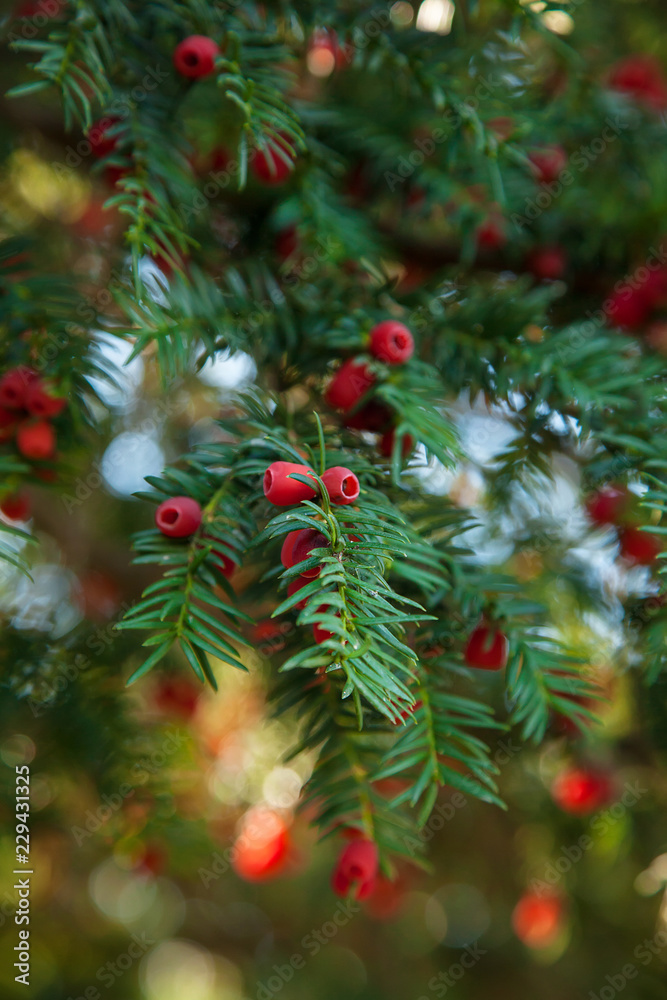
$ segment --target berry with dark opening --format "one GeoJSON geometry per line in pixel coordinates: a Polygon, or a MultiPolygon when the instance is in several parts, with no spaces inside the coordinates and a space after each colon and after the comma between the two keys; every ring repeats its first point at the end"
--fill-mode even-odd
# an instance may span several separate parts
{"type": "Polygon", "coordinates": [[[175,49],[173,55],[174,66],[181,75],[192,79],[205,77],[214,72],[216,59],[220,51],[216,42],[207,36],[199,35],[192,35],[182,41],[175,49]]]}
{"type": "Polygon", "coordinates": [[[372,387],[375,382],[375,377],[365,364],[348,359],[341,366],[333,377],[325,393],[326,402],[333,408],[348,411],[352,409],[372,387]]]}
{"type": "Polygon", "coordinates": [[[0,379],[0,407],[7,409],[24,409],[27,391],[30,384],[36,377],[36,373],[25,367],[18,367],[7,372],[0,379]]]}
{"type": "Polygon", "coordinates": [[[332,467],[322,474],[322,481],[327,488],[331,502],[338,505],[347,505],[352,503],[358,498],[360,491],[360,484],[356,475],[345,467],[332,467]]]}
{"type": "Polygon", "coordinates": [[[464,659],[467,665],[474,668],[494,671],[503,669],[507,664],[509,652],[509,642],[506,636],[500,631],[487,626],[479,626],[471,633],[464,651],[464,659]]]}
{"type": "Polygon", "coordinates": [[[414,341],[411,331],[402,323],[392,320],[387,320],[378,324],[371,330],[369,348],[372,355],[389,364],[397,365],[406,363],[414,353],[414,341]]]}
{"type": "Polygon", "coordinates": [[[34,378],[29,384],[26,391],[24,406],[34,416],[49,418],[55,417],[63,411],[67,404],[66,398],[57,395],[49,384],[38,378],[34,378]]]}
{"type": "Polygon", "coordinates": [[[195,533],[201,524],[202,516],[201,507],[197,501],[187,496],[177,496],[162,502],[158,507],[155,514],[155,522],[157,527],[165,536],[173,538],[186,538],[195,533]]]}
{"type": "Polygon", "coordinates": [[[377,844],[366,838],[359,838],[352,841],[345,846],[338,859],[332,878],[332,886],[337,895],[347,896],[350,890],[354,890],[355,899],[363,899],[370,895],[374,887],[378,872],[379,860],[377,844]]]}
{"type": "Polygon", "coordinates": [[[304,476],[314,475],[313,470],[306,465],[282,461],[278,461],[271,464],[264,473],[263,485],[264,495],[270,503],[279,506],[286,506],[314,498],[317,492],[316,485],[310,486],[292,477],[296,474],[304,476]]]}
{"type": "Polygon", "coordinates": [[[17,431],[16,440],[17,449],[24,457],[37,461],[46,460],[54,457],[56,446],[56,435],[52,426],[47,420],[23,422],[17,431]]]}

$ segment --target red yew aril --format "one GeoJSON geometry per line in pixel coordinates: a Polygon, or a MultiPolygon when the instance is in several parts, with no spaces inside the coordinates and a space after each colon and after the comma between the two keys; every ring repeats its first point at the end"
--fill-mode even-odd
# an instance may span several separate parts
{"type": "Polygon", "coordinates": [[[337,505],[348,505],[352,503],[359,497],[360,489],[360,484],[356,475],[345,467],[332,467],[322,474],[321,478],[328,491],[331,502],[337,505]]]}
{"type": "Polygon", "coordinates": [[[595,524],[602,525],[617,524],[630,500],[630,495],[626,489],[608,486],[602,489],[592,495],[586,502],[586,509],[590,518],[595,524]]]}
{"type": "Polygon", "coordinates": [[[0,503],[0,510],[5,516],[11,520],[20,521],[25,521],[30,517],[31,509],[30,501],[28,497],[25,493],[15,493],[4,497],[0,503]]]}
{"type": "Polygon", "coordinates": [[[375,383],[375,377],[365,364],[348,359],[341,366],[334,375],[325,393],[326,402],[333,408],[348,411],[352,409],[372,387],[375,383]]]}
{"type": "Polygon", "coordinates": [[[551,794],[554,801],[563,811],[575,815],[585,815],[595,812],[608,803],[612,796],[612,787],[609,778],[605,775],[598,772],[581,768],[569,768],[560,773],[553,783],[551,790],[551,794]]]}
{"type": "Polygon", "coordinates": [[[46,418],[52,418],[60,414],[67,405],[67,399],[57,395],[50,385],[38,377],[33,379],[27,387],[24,403],[25,408],[34,416],[46,418]]]}
{"type": "Polygon", "coordinates": [[[257,807],[249,810],[244,819],[241,831],[234,844],[232,856],[232,866],[238,875],[247,881],[258,882],[272,878],[283,870],[288,859],[290,848],[290,841],[287,827],[281,816],[277,813],[264,807],[257,807]]]}
{"type": "Polygon", "coordinates": [[[55,454],[56,446],[56,437],[54,429],[49,422],[43,420],[39,421],[26,421],[19,426],[16,437],[16,446],[20,453],[26,458],[38,461],[51,459],[55,454]]]}
{"type": "Polygon", "coordinates": [[[372,893],[378,873],[379,857],[377,845],[371,840],[366,838],[359,838],[352,841],[345,846],[338,859],[332,878],[332,886],[338,895],[345,896],[353,889],[356,899],[366,898],[372,893]]]}
{"type": "Polygon", "coordinates": [[[195,533],[201,524],[202,516],[201,508],[198,502],[190,497],[182,496],[177,496],[164,501],[158,506],[155,515],[155,523],[161,533],[168,537],[175,538],[186,538],[195,533]]]}
{"type": "Polygon", "coordinates": [[[478,626],[470,636],[464,651],[464,659],[467,665],[474,668],[494,671],[503,669],[507,664],[509,652],[509,642],[506,636],[500,630],[494,629],[489,626],[478,626]]]}
{"type": "Polygon", "coordinates": [[[263,486],[264,494],[269,502],[278,506],[288,506],[315,497],[317,490],[316,483],[311,487],[297,479],[293,478],[294,473],[303,476],[314,475],[313,470],[306,465],[282,461],[278,461],[271,464],[264,473],[263,486]]]}
{"type": "Polygon", "coordinates": [[[533,150],[528,157],[534,169],[535,175],[539,183],[549,184],[555,181],[567,165],[568,159],[566,151],[559,145],[552,145],[533,150]]]}
{"type": "MultiPolygon", "coordinates": [[[[295,566],[309,558],[312,550],[323,548],[328,548],[329,543],[326,537],[320,532],[314,529],[302,529],[299,533],[299,537],[295,540],[292,550],[292,565],[295,566]]],[[[314,579],[321,574],[321,566],[317,565],[306,570],[299,575],[307,579],[314,579]]]]}
{"type": "Polygon", "coordinates": [[[662,545],[657,535],[642,530],[638,527],[631,526],[623,528],[619,533],[620,555],[630,563],[643,566],[649,566],[653,564],[662,550],[662,545]]]}
{"type": "Polygon", "coordinates": [[[539,894],[527,892],[520,898],[512,914],[512,927],[517,937],[528,947],[538,949],[547,947],[555,941],[562,929],[564,910],[562,902],[556,895],[539,894]]]}

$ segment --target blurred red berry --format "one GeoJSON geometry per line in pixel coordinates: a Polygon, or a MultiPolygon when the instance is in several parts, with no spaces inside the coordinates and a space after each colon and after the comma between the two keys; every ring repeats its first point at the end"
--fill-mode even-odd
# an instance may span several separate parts
{"type": "Polygon", "coordinates": [[[464,651],[464,659],[467,665],[474,668],[494,671],[503,669],[507,664],[509,652],[509,642],[506,636],[499,630],[495,630],[488,626],[478,626],[470,635],[464,651]]]}
{"type": "Polygon", "coordinates": [[[600,773],[582,768],[569,768],[560,773],[553,783],[551,790],[551,794],[554,801],[563,811],[575,815],[586,815],[594,812],[610,801],[612,790],[611,784],[607,776],[600,773]]]}

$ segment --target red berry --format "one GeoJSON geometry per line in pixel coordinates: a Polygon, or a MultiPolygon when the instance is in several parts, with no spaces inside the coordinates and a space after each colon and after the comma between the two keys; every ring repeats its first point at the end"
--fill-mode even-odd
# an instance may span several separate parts
{"type": "Polygon", "coordinates": [[[171,715],[179,716],[185,719],[190,719],[195,713],[202,689],[186,678],[177,676],[171,677],[167,676],[160,680],[154,696],[154,702],[159,711],[171,715]]]}
{"type": "Polygon", "coordinates": [[[324,472],[321,478],[328,491],[331,502],[338,505],[347,505],[352,503],[358,498],[360,491],[360,484],[356,475],[345,467],[332,467],[324,472]]]}
{"type": "Polygon", "coordinates": [[[477,227],[476,234],[476,241],[478,248],[482,249],[491,250],[499,249],[507,243],[507,238],[504,221],[502,217],[496,213],[492,213],[477,227]]]}
{"type": "Polygon", "coordinates": [[[348,359],[341,366],[333,377],[325,394],[326,402],[333,408],[349,411],[356,405],[375,383],[375,377],[365,364],[348,359]]]}
{"type": "Polygon", "coordinates": [[[25,422],[20,425],[16,437],[16,447],[24,457],[34,460],[44,460],[54,457],[56,445],[56,438],[54,430],[51,424],[44,420],[33,422],[25,422]]]}
{"type": "Polygon", "coordinates": [[[567,257],[564,250],[557,245],[535,248],[529,255],[526,262],[529,271],[541,280],[556,280],[562,277],[565,272],[567,264],[567,257]]]}
{"type": "Polygon", "coordinates": [[[251,167],[256,177],[266,185],[279,185],[284,183],[292,173],[294,166],[292,149],[287,136],[281,134],[271,140],[285,153],[287,161],[271,147],[265,150],[256,150],[251,159],[251,167]]]}
{"type": "Polygon", "coordinates": [[[662,545],[656,535],[643,531],[636,527],[630,526],[622,529],[619,534],[621,556],[633,564],[648,566],[653,564],[662,550],[662,545]]]}
{"type": "Polygon", "coordinates": [[[538,182],[547,184],[555,181],[566,166],[568,161],[567,152],[559,145],[552,145],[533,150],[528,157],[533,166],[538,182]]]}
{"type": "Polygon", "coordinates": [[[300,243],[295,225],[280,230],[276,236],[275,241],[275,247],[277,255],[284,261],[291,257],[297,250],[300,243]]]}
{"type": "Polygon", "coordinates": [[[88,132],[88,139],[91,145],[93,155],[99,158],[106,157],[116,150],[118,143],[118,135],[108,136],[108,133],[120,120],[117,116],[111,116],[100,120],[94,123],[88,132]]]}
{"type": "Polygon", "coordinates": [[[613,293],[605,302],[603,308],[607,320],[610,325],[632,330],[636,329],[643,325],[652,310],[652,304],[640,291],[626,287],[613,293]]]}
{"type": "Polygon", "coordinates": [[[20,521],[25,521],[30,517],[31,509],[30,501],[26,494],[22,493],[7,495],[0,503],[0,510],[5,516],[11,520],[20,521]]]}
{"type": "MultiPolygon", "coordinates": [[[[381,438],[378,445],[378,449],[381,455],[387,458],[391,457],[393,453],[395,437],[395,431],[392,427],[392,429],[384,433],[381,438]]],[[[402,458],[407,458],[412,454],[415,444],[414,438],[408,434],[401,435],[401,443],[400,450],[402,458]]]]}
{"type": "Polygon", "coordinates": [[[406,363],[414,352],[414,341],[410,330],[403,324],[394,320],[387,320],[378,324],[371,330],[369,348],[372,355],[389,364],[396,365],[406,363]]]}
{"type": "Polygon", "coordinates": [[[377,876],[379,862],[377,845],[371,840],[363,838],[353,840],[345,846],[338,859],[332,878],[332,886],[337,895],[346,896],[353,887],[355,898],[360,899],[368,897],[373,890],[377,876]]]}
{"type": "Polygon", "coordinates": [[[507,665],[509,651],[509,642],[506,636],[499,630],[495,630],[488,626],[478,626],[470,636],[464,651],[464,660],[468,666],[479,669],[492,670],[501,670],[507,665]]]}
{"type": "Polygon", "coordinates": [[[344,422],[345,426],[352,429],[379,432],[384,431],[393,418],[393,412],[384,404],[372,400],[353,413],[345,415],[344,422]]]}
{"type": "Polygon", "coordinates": [[[266,880],[276,875],[284,868],[289,856],[290,842],[287,828],[280,815],[261,806],[249,810],[244,819],[241,831],[234,844],[232,858],[232,865],[239,877],[252,882],[266,880]]]}
{"type": "Polygon", "coordinates": [[[187,496],[177,496],[162,502],[158,507],[155,514],[155,522],[157,527],[165,536],[173,538],[183,538],[191,536],[199,528],[202,518],[201,507],[197,501],[187,496]]]}
{"type": "Polygon", "coordinates": [[[554,802],[564,811],[574,815],[585,815],[595,812],[610,800],[612,791],[610,781],[605,775],[580,768],[572,768],[564,771],[557,777],[552,786],[551,792],[554,802]]]}
{"type": "Polygon", "coordinates": [[[199,35],[192,35],[182,41],[175,49],[173,55],[173,60],[176,70],[182,75],[189,78],[201,78],[209,75],[215,71],[215,61],[220,51],[216,42],[207,36],[199,35]]]}
{"type": "MultiPolygon", "coordinates": [[[[294,541],[291,555],[293,567],[310,557],[310,554],[313,549],[328,548],[329,543],[326,537],[320,532],[314,529],[301,529],[298,533],[298,537],[294,541]]],[[[321,568],[319,565],[303,571],[300,575],[308,579],[313,579],[320,575],[321,568]]]]}
{"type": "Polygon", "coordinates": [[[286,506],[311,499],[316,495],[317,489],[315,485],[311,487],[298,480],[290,477],[294,474],[305,476],[314,475],[313,470],[305,465],[282,461],[278,461],[271,464],[264,473],[263,485],[264,495],[270,503],[279,506],[286,506]]]}
{"type": "Polygon", "coordinates": [[[7,409],[21,409],[25,408],[26,395],[30,384],[37,376],[32,370],[22,366],[8,372],[0,378],[0,407],[7,409]]]}
{"type": "Polygon", "coordinates": [[[303,529],[298,529],[288,533],[285,537],[281,549],[281,563],[286,568],[290,568],[294,565],[293,552],[295,543],[303,529]]]}
{"type": "Polygon", "coordinates": [[[512,914],[512,926],[517,937],[527,946],[533,948],[544,948],[553,943],[558,936],[562,925],[563,913],[563,905],[560,899],[554,895],[539,895],[535,893],[526,893],[519,900],[512,914]]]}
{"type": "Polygon", "coordinates": [[[660,65],[656,60],[649,56],[644,55],[628,56],[619,62],[612,68],[609,79],[610,87],[625,94],[655,111],[659,111],[667,108],[667,84],[660,65]]]}
{"type": "MultiPolygon", "coordinates": [[[[314,641],[318,644],[337,638],[336,634],[316,623],[312,627],[314,641]]],[[[317,608],[318,613],[325,613],[330,610],[330,606],[325,604],[317,608]]]]}
{"type": "Polygon", "coordinates": [[[212,558],[216,561],[221,572],[226,578],[230,578],[237,568],[237,564],[231,559],[225,550],[221,549],[212,549],[211,554],[212,558]]]}
{"type": "MultiPolygon", "coordinates": [[[[308,585],[309,581],[307,578],[301,577],[289,582],[287,590],[288,596],[291,596],[304,587],[308,585]]],[[[307,604],[307,598],[298,602],[294,607],[297,610],[301,610],[307,604]]]]}
{"type": "Polygon", "coordinates": [[[607,487],[594,494],[586,503],[586,511],[593,522],[599,525],[615,524],[619,521],[629,500],[628,491],[622,488],[607,487]]]}
{"type": "Polygon", "coordinates": [[[67,405],[67,399],[51,393],[50,386],[39,378],[35,378],[29,383],[25,396],[24,406],[34,416],[49,418],[59,415],[67,405]]]}

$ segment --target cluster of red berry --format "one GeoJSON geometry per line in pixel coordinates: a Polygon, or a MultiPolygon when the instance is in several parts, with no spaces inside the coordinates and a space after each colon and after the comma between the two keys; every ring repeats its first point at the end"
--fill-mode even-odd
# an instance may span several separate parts
{"type": "Polygon", "coordinates": [[[649,566],[653,564],[662,550],[662,546],[657,535],[643,531],[633,515],[633,509],[636,499],[628,490],[622,487],[606,487],[593,495],[585,504],[589,516],[594,523],[601,526],[615,526],[618,530],[620,549],[620,555],[630,563],[636,565],[649,566]]]}
{"type": "MultiPolygon", "coordinates": [[[[43,379],[32,369],[22,366],[6,372],[0,379],[0,443],[13,441],[16,448],[22,457],[32,462],[41,462],[54,459],[56,451],[56,432],[52,421],[60,415],[67,405],[67,400],[57,394],[57,389],[49,382],[43,379]]],[[[7,517],[18,520],[27,519],[30,510],[27,498],[22,493],[3,498],[0,508],[7,517]]]]}
{"type": "MultiPolygon", "coordinates": [[[[312,499],[317,495],[318,487],[316,481],[312,487],[293,475],[307,478],[315,474],[310,467],[278,460],[268,467],[264,476],[263,487],[266,498],[274,505],[285,506],[312,499]]],[[[322,533],[312,528],[302,528],[288,533],[285,537],[281,551],[281,563],[288,569],[307,561],[316,550],[328,547],[328,541],[322,533]]],[[[350,505],[358,499],[360,492],[360,484],[356,475],[346,467],[337,466],[327,469],[320,478],[326,489],[331,503],[337,505],[350,505]]],[[[297,579],[291,581],[288,586],[288,596],[292,595],[321,574],[321,565],[315,564],[304,568],[297,579]]],[[[315,642],[321,643],[334,637],[331,632],[315,624],[312,629],[315,642]]],[[[302,608],[305,602],[299,602],[296,608],[302,608]]],[[[325,611],[328,607],[324,605],[317,610],[325,611]]]]}
{"type": "MultiPolygon", "coordinates": [[[[376,383],[376,377],[366,363],[348,359],[338,368],[325,393],[326,402],[333,408],[342,412],[345,424],[349,428],[381,433],[378,449],[383,456],[390,458],[394,445],[393,415],[388,407],[380,402],[372,400],[359,405],[364,397],[372,390],[376,383]]],[[[385,320],[375,325],[369,334],[368,351],[374,358],[391,366],[404,365],[414,354],[414,341],[411,331],[402,323],[392,320],[385,320]]],[[[414,448],[414,439],[409,435],[404,435],[401,444],[401,450],[404,457],[408,456],[414,448]]]]}

